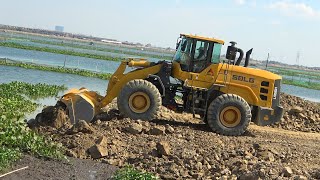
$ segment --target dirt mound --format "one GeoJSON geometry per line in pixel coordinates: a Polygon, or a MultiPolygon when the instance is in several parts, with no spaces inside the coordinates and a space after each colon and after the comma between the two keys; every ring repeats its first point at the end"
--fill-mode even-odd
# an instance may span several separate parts
{"type": "Polygon", "coordinates": [[[62,127],[66,124],[70,124],[70,120],[68,116],[66,114],[65,108],[62,106],[58,104],[54,106],[46,106],[42,111],[42,112],[37,115],[36,118],[28,121],[28,126],[33,129],[35,128],[46,127],[50,127],[58,129],[62,127]]]}
{"type": "Polygon", "coordinates": [[[286,94],[282,93],[284,94],[281,94],[281,105],[284,107],[285,111],[284,115],[280,122],[279,122],[271,126],[274,127],[295,131],[312,132],[320,132],[320,104],[318,103],[313,102],[305,100],[301,98],[286,94]]]}
{"type": "Polygon", "coordinates": [[[217,179],[223,178],[228,179],[274,179],[280,177],[293,178],[297,179],[312,178],[316,179],[320,173],[320,160],[317,156],[320,152],[320,133],[307,133],[288,131],[279,128],[298,131],[319,132],[319,105],[290,95],[282,94],[282,104],[285,109],[285,115],[281,122],[273,126],[278,128],[259,127],[252,124],[244,136],[236,137],[228,137],[213,133],[202,120],[193,118],[191,114],[178,114],[162,107],[159,112],[156,120],[150,122],[125,118],[121,117],[119,112],[116,108],[116,101],[107,106],[108,111],[99,115],[93,123],[88,123],[81,121],[73,126],[69,124],[62,108],[56,106],[45,108],[42,113],[38,115],[35,121],[40,125],[37,130],[52,137],[56,141],[62,143],[66,148],[66,152],[68,156],[85,159],[92,159],[120,167],[130,164],[140,169],[146,170],[166,179],[202,179],[206,178],[217,179]]]}
{"type": "MultiPolygon", "coordinates": [[[[112,108],[108,112],[101,114],[96,122],[71,126],[67,124],[58,129],[54,128],[46,129],[41,132],[50,136],[56,141],[62,143],[66,148],[66,152],[68,156],[86,159],[92,159],[120,167],[130,164],[136,167],[153,173],[164,179],[202,179],[206,178],[217,179],[251,179],[274,179],[279,177],[294,178],[316,178],[319,173],[320,161],[318,157],[320,150],[320,134],[293,135],[292,133],[302,133],[288,131],[277,128],[268,128],[272,131],[258,129],[256,125],[251,125],[248,131],[244,136],[236,137],[228,137],[213,133],[201,120],[192,118],[191,114],[177,114],[165,108],[161,108],[158,115],[158,119],[149,122],[124,118],[119,115],[115,101],[107,108],[112,108]],[[83,127],[90,131],[82,131],[83,127]]],[[[284,106],[289,109],[295,105],[284,106]]]]}

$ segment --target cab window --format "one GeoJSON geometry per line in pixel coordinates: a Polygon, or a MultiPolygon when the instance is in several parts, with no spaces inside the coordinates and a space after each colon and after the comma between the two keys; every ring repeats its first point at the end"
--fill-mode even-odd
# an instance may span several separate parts
{"type": "Polygon", "coordinates": [[[187,71],[189,67],[190,63],[192,59],[191,57],[192,51],[193,39],[183,37],[180,42],[177,49],[175,54],[173,60],[179,62],[182,70],[187,71]]]}
{"type": "Polygon", "coordinates": [[[194,61],[199,61],[206,60],[208,56],[209,48],[209,44],[208,42],[200,41],[199,40],[196,42],[196,46],[194,56],[194,61]]]}
{"type": "Polygon", "coordinates": [[[215,64],[220,63],[220,56],[222,45],[222,44],[215,43],[213,49],[212,55],[211,62],[215,64]]]}

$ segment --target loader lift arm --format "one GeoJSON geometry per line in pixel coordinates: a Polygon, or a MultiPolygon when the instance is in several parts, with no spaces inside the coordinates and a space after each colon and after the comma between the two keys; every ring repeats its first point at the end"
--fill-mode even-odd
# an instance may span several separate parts
{"type": "Polygon", "coordinates": [[[112,76],[109,82],[105,98],[99,95],[93,91],[89,91],[84,88],[78,89],[72,89],[65,94],[61,99],[62,102],[67,105],[67,110],[72,123],[76,123],[79,119],[85,120],[89,122],[94,118],[94,116],[100,113],[102,108],[108,105],[112,100],[118,96],[120,92],[127,83],[132,80],[139,79],[147,79],[151,75],[157,74],[160,70],[162,66],[162,61],[155,63],[149,62],[144,59],[137,59],[129,58],[129,59],[122,61],[118,68],[112,76]],[[142,67],[127,73],[125,71],[127,67],[142,67]]]}

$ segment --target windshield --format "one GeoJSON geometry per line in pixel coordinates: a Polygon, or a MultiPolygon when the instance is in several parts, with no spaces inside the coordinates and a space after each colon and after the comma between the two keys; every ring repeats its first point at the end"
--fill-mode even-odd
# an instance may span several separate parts
{"type": "Polygon", "coordinates": [[[184,37],[182,37],[181,42],[180,40],[179,45],[174,56],[173,61],[177,61],[178,62],[182,65],[188,66],[190,63],[191,59],[191,55],[192,39],[184,37]]]}

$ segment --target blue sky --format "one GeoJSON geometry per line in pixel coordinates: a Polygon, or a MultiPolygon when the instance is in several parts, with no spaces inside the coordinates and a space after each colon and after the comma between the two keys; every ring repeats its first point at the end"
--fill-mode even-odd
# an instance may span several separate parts
{"type": "Polygon", "coordinates": [[[35,0],[2,0],[0,8],[0,23],[5,24],[37,28],[54,29],[54,25],[63,25],[66,31],[135,42],[148,43],[164,47],[174,47],[177,38],[180,33],[189,33],[219,38],[225,40],[227,46],[229,41],[237,41],[239,47],[245,51],[253,47],[254,51],[251,57],[261,60],[265,60],[269,51],[272,60],[296,65],[297,52],[300,52],[299,64],[310,66],[320,66],[320,55],[318,45],[320,41],[320,0],[263,0],[196,0],[118,0],[114,1],[104,0],[57,0],[53,1],[35,0]]]}

